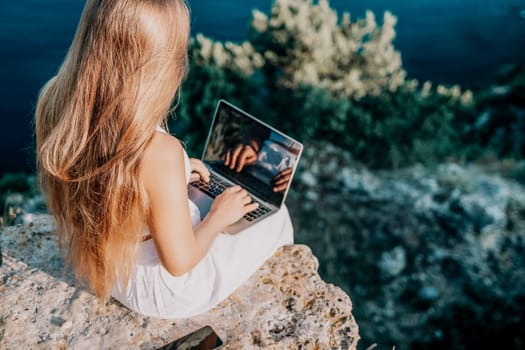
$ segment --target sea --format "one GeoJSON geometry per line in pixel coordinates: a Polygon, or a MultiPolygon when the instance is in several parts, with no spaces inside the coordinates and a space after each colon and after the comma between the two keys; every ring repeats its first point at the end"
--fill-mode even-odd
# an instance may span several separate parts
{"type": "MultiPolygon", "coordinates": [[[[404,66],[410,78],[446,84],[458,84],[468,87],[488,81],[499,71],[517,62],[525,63],[525,0],[331,0],[330,5],[339,12],[349,12],[353,19],[363,17],[367,9],[373,11],[380,24],[385,11],[389,11],[398,17],[396,47],[401,52],[404,66]]],[[[34,172],[33,141],[33,112],[39,89],[55,72],[63,59],[74,33],[85,1],[76,0],[1,0],[0,8],[0,173],[18,171],[34,172]]],[[[188,0],[191,9],[193,34],[200,33],[217,40],[241,41],[246,37],[253,8],[268,13],[274,0],[188,0]]]]}

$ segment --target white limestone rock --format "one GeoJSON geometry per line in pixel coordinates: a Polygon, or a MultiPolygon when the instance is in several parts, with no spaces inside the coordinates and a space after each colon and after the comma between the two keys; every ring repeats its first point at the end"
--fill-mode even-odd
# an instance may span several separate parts
{"type": "Polygon", "coordinates": [[[208,312],[190,319],[176,320],[164,320],[142,316],[125,308],[112,299],[107,305],[101,303],[91,294],[75,285],[70,272],[63,267],[63,262],[58,253],[55,234],[49,230],[51,219],[40,216],[36,223],[6,228],[1,236],[4,263],[0,270],[0,349],[34,348],[51,349],[156,349],[205,325],[211,325],[224,342],[224,349],[355,349],[359,339],[358,328],[353,316],[351,299],[340,288],[324,282],[317,273],[318,261],[306,245],[293,245],[282,247],[253,275],[227,299],[208,312]]]}

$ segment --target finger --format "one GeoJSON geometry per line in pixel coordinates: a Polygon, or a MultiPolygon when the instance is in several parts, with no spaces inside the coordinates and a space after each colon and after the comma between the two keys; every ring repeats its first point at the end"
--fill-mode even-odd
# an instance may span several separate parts
{"type": "Polygon", "coordinates": [[[205,169],[206,167],[202,161],[198,159],[194,158],[191,158],[190,161],[190,165],[191,163],[192,170],[201,169],[205,169]]]}
{"type": "Polygon", "coordinates": [[[232,155],[232,157],[230,165],[230,169],[232,169],[232,171],[235,167],[237,162],[237,159],[243,147],[242,145],[238,145],[235,149],[232,155]]]}
{"type": "Polygon", "coordinates": [[[250,155],[247,147],[245,147],[241,153],[239,157],[236,171],[238,172],[242,171],[243,168],[247,161],[247,159],[250,155]]]}
{"type": "Polygon", "coordinates": [[[250,146],[254,153],[258,153],[259,147],[259,146],[255,140],[251,140],[248,145],[250,146]]]}
{"type": "Polygon", "coordinates": [[[241,190],[242,189],[240,185],[236,185],[229,187],[224,191],[233,192],[237,192],[241,190]]]}
{"type": "Polygon", "coordinates": [[[291,174],[293,169],[292,168],[288,168],[284,170],[280,173],[283,175],[289,175],[291,174]]]}
{"type": "Polygon", "coordinates": [[[291,167],[286,169],[277,174],[274,178],[274,180],[276,180],[285,176],[291,175],[292,171],[291,167]]]}
{"type": "Polygon", "coordinates": [[[275,192],[280,192],[286,189],[287,185],[287,183],[280,185],[274,187],[273,190],[275,192]]]}
{"type": "Polygon", "coordinates": [[[248,204],[243,208],[245,209],[245,213],[247,213],[252,211],[258,208],[259,204],[257,202],[253,202],[253,203],[248,204]]]}
{"type": "Polygon", "coordinates": [[[232,152],[228,151],[227,150],[225,157],[225,163],[224,161],[225,166],[228,166],[230,161],[231,156],[230,153],[232,152]]]}
{"type": "Polygon", "coordinates": [[[285,176],[284,176],[279,179],[275,181],[275,185],[285,184],[285,183],[289,182],[291,176],[289,175],[285,176]]]}
{"type": "Polygon", "coordinates": [[[245,205],[249,204],[253,201],[252,200],[251,196],[246,196],[242,198],[242,203],[245,205]]]}
{"type": "Polygon", "coordinates": [[[194,172],[198,173],[203,180],[203,181],[208,182],[209,182],[210,177],[210,173],[208,169],[204,164],[202,161],[195,159],[194,160],[192,164],[192,168],[194,172]]]}
{"type": "Polygon", "coordinates": [[[278,174],[275,176],[274,175],[273,181],[277,181],[283,177],[284,176],[280,173],[278,174]]]}
{"type": "Polygon", "coordinates": [[[239,164],[240,166],[237,170],[239,173],[243,169],[245,165],[253,164],[257,159],[256,155],[254,155],[252,151],[247,151],[249,152],[246,152],[241,164],[239,164]]]}
{"type": "Polygon", "coordinates": [[[199,181],[201,177],[199,177],[201,176],[197,173],[192,172],[190,175],[190,182],[195,182],[199,181]]]}
{"type": "Polygon", "coordinates": [[[285,179],[281,179],[279,180],[274,182],[274,186],[278,186],[287,184],[289,182],[285,179]]]}

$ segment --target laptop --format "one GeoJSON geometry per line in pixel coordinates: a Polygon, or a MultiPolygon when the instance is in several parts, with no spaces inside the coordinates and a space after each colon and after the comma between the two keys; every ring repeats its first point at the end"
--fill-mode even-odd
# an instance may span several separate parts
{"type": "Polygon", "coordinates": [[[188,187],[189,197],[200,210],[201,220],[208,213],[215,197],[228,187],[238,185],[247,190],[254,201],[259,203],[258,209],[248,213],[237,222],[227,227],[225,231],[229,233],[236,233],[277,212],[284,203],[304,145],[247,113],[239,108],[224,100],[220,100],[217,105],[201,160],[208,168],[211,174],[209,184],[202,181],[190,183],[188,187]]]}

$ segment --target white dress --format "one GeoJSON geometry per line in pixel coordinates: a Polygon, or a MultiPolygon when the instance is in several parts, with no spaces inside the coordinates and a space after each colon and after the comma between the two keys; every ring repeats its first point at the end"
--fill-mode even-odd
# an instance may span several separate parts
{"type": "MultiPolygon", "coordinates": [[[[294,244],[293,229],[287,209],[284,205],[278,212],[236,234],[220,233],[213,242],[208,252],[192,270],[180,276],[172,276],[160,263],[152,238],[139,244],[136,264],[126,289],[119,280],[111,295],[127,307],[143,315],[168,319],[187,318],[208,311],[227,297],[253,274],[281,245],[294,244]]],[[[190,214],[193,227],[200,222],[199,210],[190,199],[190,214]]],[[[186,179],[188,183],[191,171],[188,155],[184,151],[186,179]]]]}

